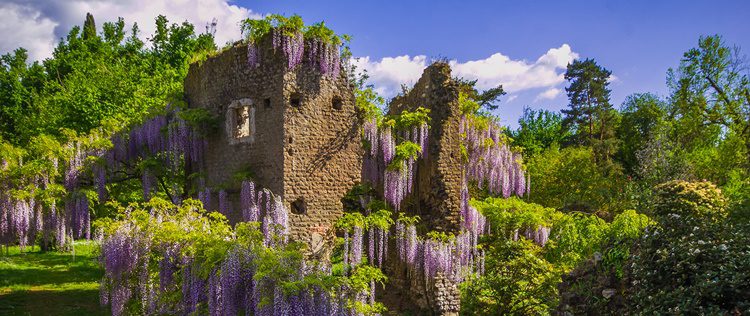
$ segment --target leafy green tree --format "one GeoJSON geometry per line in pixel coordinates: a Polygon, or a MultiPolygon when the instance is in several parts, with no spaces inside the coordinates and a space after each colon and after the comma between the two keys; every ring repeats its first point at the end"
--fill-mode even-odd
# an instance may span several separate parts
{"type": "Polygon", "coordinates": [[[574,134],[573,140],[574,144],[594,147],[597,154],[597,159],[607,160],[614,154],[616,143],[615,133],[618,117],[610,102],[609,80],[612,72],[597,64],[594,59],[587,59],[582,61],[577,59],[566,67],[565,79],[571,83],[566,89],[569,100],[569,109],[561,110],[564,115],[563,123],[564,127],[571,130],[574,134]]]}
{"type": "Polygon", "coordinates": [[[540,249],[530,241],[524,240],[516,242],[505,239],[498,239],[488,245],[485,275],[480,278],[466,282],[462,287],[461,315],[548,315],[551,308],[557,305],[557,285],[560,281],[560,275],[554,266],[536,254],[540,249]]]}
{"type": "Polygon", "coordinates": [[[525,108],[523,114],[518,120],[519,128],[509,132],[510,136],[514,141],[514,144],[523,148],[525,157],[530,158],[540,153],[544,150],[554,145],[561,145],[567,143],[570,137],[570,133],[563,127],[561,114],[542,109],[538,110],[533,110],[529,108],[525,108]]]}
{"type": "Polygon", "coordinates": [[[527,167],[531,177],[531,188],[530,201],[550,207],[572,211],[581,211],[590,213],[600,211],[604,215],[609,212],[618,212],[632,207],[628,192],[631,184],[622,173],[620,169],[607,165],[597,164],[593,150],[587,147],[569,147],[560,149],[555,145],[527,161],[527,167]]]}
{"type": "Polygon", "coordinates": [[[674,112],[677,117],[691,118],[694,129],[699,130],[706,127],[712,127],[714,132],[722,129],[734,133],[739,139],[743,140],[745,159],[743,166],[750,170],[750,79],[746,70],[748,66],[747,60],[743,58],[739,46],[729,47],[720,35],[700,37],[698,47],[690,50],[684,54],[679,68],[669,70],[668,81],[673,93],[674,112]]]}
{"type": "Polygon", "coordinates": [[[618,154],[618,159],[629,174],[632,174],[638,163],[636,153],[652,140],[659,131],[666,124],[668,107],[666,103],[657,96],[650,93],[641,93],[628,96],[621,106],[621,123],[617,131],[617,135],[620,140],[620,148],[618,154]]]}
{"type": "Polygon", "coordinates": [[[157,31],[152,38],[153,47],[149,48],[138,38],[139,29],[135,24],[127,35],[124,20],[104,23],[99,34],[92,15],[88,14],[83,27],[73,27],[67,37],[61,40],[50,58],[41,63],[28,64],[26,51],[22,49],[3,57],[0,73],[0,136],[13,143],[23,145],[36,135],[45,134],[61,137],[60,129],[64,128],[83,133],[100,126],[103,120],[115,118],[125,126],[140,120],[148,113],[157,109],[162,109],[167,102],[182,93],[182,84],[191,61],[216,49],[211,34],[195,34],[193,26],[187,23],[169,25],[165,17],[157,17],[157,31]]]}
{"type": "Polygon", "coordinates": [[[12,143],[19,144],[19,131],[23,129],[23,118],[31,109],[34,101],[43,89],[47,76],[42,66],[36,62],[29,64],[27,50],[20,48],[11,53],[7,54],[0,57],[0,137],[12,143]]]}
{"type": "Polygon", "coordinates": [[[476,87],[477,80],[470,80],[462,78],[454,78],[459,85],[461,93],[467,98],[477,103],[479,107],[490,111],[495,110],[499,107],[499,98],[506,94],[502,85],[480,92],[476,87]]]}

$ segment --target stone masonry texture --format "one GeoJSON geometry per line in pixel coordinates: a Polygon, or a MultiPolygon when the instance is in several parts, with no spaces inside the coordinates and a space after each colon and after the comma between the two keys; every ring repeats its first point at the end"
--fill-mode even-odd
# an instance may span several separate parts
{"type": "MultiPolygon", "coordinates": [[[[333,225],[343,212],[342,198],[361,178],[363,148],[360,140],[362,121],[356,109],[353,90],[345,73],[335,78],[326,76],[304,64],[288,71],[283,53],[274,51],[267,36],[258,43],[261,58],[259,66],[251,67],[247,62],[247,44],[238,44],[200,63],[192,64],[185,80],[185,96],[190,108],[204,108],[219,119],[219,128],[209,136],[203,166],[192,168],[192,172],[202,170],[207,186],[215,189],[209,209],[217,209],[216,191],[221,187],[228,193],[235,213],[229,216],[233,223],[239,220],[239,184],[232,176],[240,171],[250,170],[257,185],[283,197],[284,204],[290,212],[290,228],[293,239],[306,242],[315,256],[326,257],[331,247],[333,225]],[[248,119],[252,127],[240,133],[232,130],[234,124],[248,119]],[[304,213],[294,212],[295,206],[303,205],[304,213]]],[[[436,63],[426,69],[422,77],[408,93],[393,100],[389,108],[392,115],[421,106],[430,109],[431,118],[428,151],[418,163],[414,191],[404,202],[402,210],[422,218],[421,232],[432,230],[458,232],[461,183],[458,86],[451,78],[450,67],[444,63],[436,63]]],[[[379,295],[393,311],[414,311],[420,314],[457,315],[460,304],[457,286],[443,277],[428,287],[423,278],[411,277],[406,268],[394,259],[384,268],[390,278],[386,290],[379,295]]],[[[396,253],[392,241],[389,252],[396,253]]]]}
{"type": "MultiPolygon", "coordinates": [[[[185,95],[190,107],[207,109],[220,120],[218,131],[209,137],[203,169],[207,186],[214,188],[224,187],[233,202],[234,215],[230,220],[239,220],[239,184],[232,181],[233,175],[242,170],[251,170],[257,185],[283,197],[285,206],[291,211],[294,201],[306,208],[304,214],[289,213],[292,238],[307,242],[313,252],[324,250],[325,241],[330,239],[331,226],[342,213],[341,199],[360,179],[362,155],[360,136],[361,122],[355,109],[353,89],[343,71],[337,78],[324,75],[307,65],[302,65],[288,71],[282,51],[274,52],[268,36],[259,44],[262,58],[258,67],[250,67],[247,62],[247,45],[236,45],[219,54],[191,67],[185,81],[185,95]],[[251,141],[232,142],[233,134],[224,128],[232,102],[245,99],[242,104],[251,104],[255,131],[251,141]]],[[[214,194],[210,208],[216,209],[217,199],[214,194]]]]}

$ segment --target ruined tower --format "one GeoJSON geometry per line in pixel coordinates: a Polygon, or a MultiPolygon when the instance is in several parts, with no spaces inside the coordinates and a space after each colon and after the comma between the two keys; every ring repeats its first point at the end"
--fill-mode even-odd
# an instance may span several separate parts
{"type": "MultiPolygon", "coordinates": [[[[414,180],[413,192],[405,198],[401,206],[404,211],[411,215],[419,215],[421,219],[421,235],[432,230],[459,234],[461,221],[460,209],[462,184],[461,141],[460,134],[461,112],[459,102],[459,84],[452,78],[450,65],[438,61],[426,68],[418,81],[407,93],[392,100],[389,106],[389,114],[398,114],[405,110],[415,111],[419,106],[430,110],[430,128],[427,152],[417,163],[417,170],[414,180]]],[[[457,284],[446,278],[440,276],[432,283],[425,282],[423,278],[413,277],[406,266],[397,260],[391,260],[385,268],[389,279],[383,299],[390,310],[406,311],[417,314],[457,315],[460,308],[460,294],[457,284]]]]}
{"type": "Polygon", "coordinates": [[[458,233],[460,222],[460,198],[462,182],[461,153],[461,142],[459,128],[461,117],[459,102],[459,85],[452,79],[450,66],[445,63],[437,62],[426,68],[421,77],[408,93],[394,98],[389,105],[389,114],[397,114],[406,110],[414,112],[419,106],[430,110],[430,129],[428,147],[423,159],[418,161],[414,185],[414,192],[405,198],[402,206],[404,210],[412,215],[419,215],[426,227],[430,230],[458,233]]]}
{"type": "MultiPolygon", "coordinates": [[[[219,131],[209,136],[202,168],[208,188],[225,188],[234,204],[234,210],[238,209],[238,187],[228,187],[234,174],[243,170],[250,170],[257,185],[283,197],[284,204],[289,211],[290,229],[293,239],[307,242],[313,253],[324,250],[326,234],[342,212],[341,198],[360,179],[361,161],[360,123],[355,106],[353,90],[344,72],[334,75],[321,73],[317,68],[304,63],[289,69],[285,55],[280,50],[276,51],[268,36],[255,45],[262,58],[256,65],[248,64],[248,44],[236,45],[200,63],[192,63],[185,81],[185,94],[190,108],[204,108],[220,120],[219,131]]],[[[216,209],[215,199],[210,208],[216,209]]]]}

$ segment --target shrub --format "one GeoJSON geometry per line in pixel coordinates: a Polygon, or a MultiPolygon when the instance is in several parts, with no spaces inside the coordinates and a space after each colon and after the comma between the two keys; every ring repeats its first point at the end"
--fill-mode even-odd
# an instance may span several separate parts
{"type": "Polygon", "coordinates": [[[655,202],[653,208],[653,214],[662,225],[670,226],[673,224],[681,225],[687,222],[694,220],[701,222],[706,221],[716,221],[725,218],[727,214],[726,209],[726,202],[721,192],[716,186],[711,183],[706,181],[698,182],[690,182],[679,180],[674,180],[658,185],[655,189],[656,193],[655,202]]]}

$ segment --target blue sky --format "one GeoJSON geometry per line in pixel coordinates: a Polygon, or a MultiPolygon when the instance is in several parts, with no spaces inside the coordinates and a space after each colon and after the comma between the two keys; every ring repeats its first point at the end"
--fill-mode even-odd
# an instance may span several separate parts
{"type": "MultiPolygon", "coordinates": [[[[611,1],[605,2],[583,1],[313,1],[291,1],[270,0],[241,2],[259,12],[298,13],[308,20],[323,20],[337,31],[354,35],[352,49],[356,56],[368,56],[372,59],[404,55],[425,55],[429,57],[446,57],[461,62],[484,59],[498,52],[514,60],[526,60],[532,62],[551,49],[566,44],[582,58],[591,57],[613,72],[616,78],[611,85],[613,103],[618,107],[628,94],[640,92],[653,92],[664,96],[668,93],[665,82],[667,69],[678,65],[681,55],[696,44],[701,34],[722,34],[727,42],[743,47],[745,52],[750,51],[750,1],[611,1]]],[[[509,102],[506,95],[498,112],[506,123],[514,125],[524,106],[557,110],[565,107],[567,103],[564,91],[552,99],[537,99],[539,88],[517,92],[518,97],[509,102]]]]}
{"type": "Polygon", "coordinates": [[[575,58],[593,58],[613,72],[612,100],[616,107],[631,93],[654,92],[663,96],[668,93],[665,82],[667,68],[678,66],[682,53],[696,45],[700,34],[722,34],[728,43],[741,46],[747,54],[750,49],[750,1],[433,1],[318,1],[264,0],[256,1],[192,0],[67,0],[1,0],[0,8],[0,53],[6,53],[19,46],[28,48],[33,59],[40,60],[49,56],[55,44],[72,26],[81,24],[87,12],[92,12],[99,24],[123,16],[127,24],[137,21],[145,39],[153,32],[153,19],[159,13],[176,22],[188,21],[200,28],[214,18],[218,19],[217,40],[221,43],[240,38],[238,22],[246,17],[259,18],[268,13],[300,14],[308,23],[323,20],[336,31],[353,35],[352,49],[355,56],[363,57],[356,64],[370,72],[373,84],[387,97],[397,93],[399,84],[415,82],[431,58],[447,58],[453,62],[454,74],[479,80],[481,89],[503,84],[510,93],[503,98],[498,113],[512,127],[525,106],[558,110],[567,106],[562,75],[566,63],[575,58]]]}

